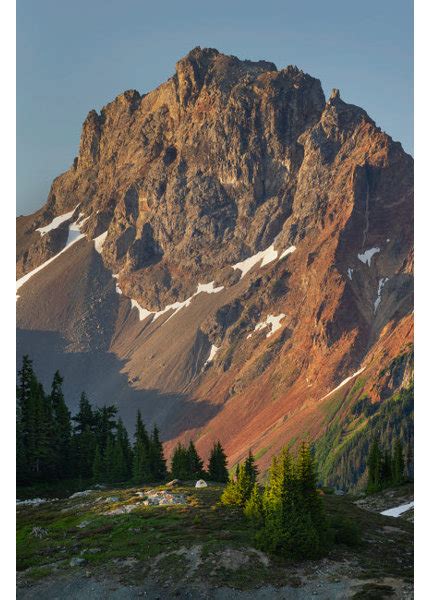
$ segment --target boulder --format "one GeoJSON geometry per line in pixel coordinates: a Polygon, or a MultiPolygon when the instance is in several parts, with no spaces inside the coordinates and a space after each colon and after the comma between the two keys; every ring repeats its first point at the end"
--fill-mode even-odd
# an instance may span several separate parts
{"type": "Polygon", "coordinates": [[[167,483],[166,482],[166,487],[173,487],[181,485],[182,482],[178,479],[174,479],[167,483]]]}
{"type": "Polygon", "coordinates": [[[203,480],[201,479],[197,481],[195,485],[196,488],[202,488],[207,487],[207,483],[203,480]]]}

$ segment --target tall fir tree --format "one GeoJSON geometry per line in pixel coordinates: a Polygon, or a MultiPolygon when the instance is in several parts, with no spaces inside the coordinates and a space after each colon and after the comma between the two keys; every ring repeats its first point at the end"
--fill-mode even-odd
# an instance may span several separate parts
{"type": "Polygon", "coordinates": [[[401,484],[404,480],[404,476],[405,464],[402,446],[402,442],[398,439],[395,444],[393,453],[392,464],[392,479],[393,483],[397,485],[401,484]]]}
{"type": "Polygon", "coordinates": [[[188,479],[198,479],[204,476],[203,462],[197,451],[193,441],[190,439],[189,445],[187,449],[188,465],[188,479]]]}
{"type": "Polygon", "coordinates": [[[134,483],[139,484],[149,482],[152,480],[152,474],[150,464],[150,440],[148,435],[139,410],[138,409],[137,414],[135,432],[135,442],[133,452],[132,472],[134,483]]]}
{"type": "Polygon", "coordinates": [[[208,465],[208,476],[211,481],[219,482],[224,483],[229,480],[229,473],[227,467],[227,458],[225,453],[219,441],[217,441],[214,445],[211,452],[208,465]]]}
{"type": "Polygon", "coordinates": [[[53,413],[54,427],[54,440],[56,451],[56,467],[57,475],[62,478],[70,477],[72,473],[72,434],[71,415],[66,405],[62,389],[62,385],[63,379],[60,375],[59,371],[55,372],[52,384],[50,398],[53,413]]]}
{"type": "MultiPolygon", "coordinates": [[[[74,461],[74,469],[75,475],[85,479],[93,476],[93,463],[95,459],[95,452],[97,443],[95,434],[96,422],[96,417],[86,394],[82,392],[80,398],[78,413],[71,419],[75,423],[72,441],[74,461]]],[[[99,453],[101,451],[99,446],[99,453]]]]}
{"type": "Polygon", "coordinates": [[[154,426],[150,441],[149,454],[150,470],[153,480],[153,481],[160,482],[165,480],[167,476],[167,472],[166,461],[164,455],[163,445],[159,437],[159,431],[156,425],[154,426]]]}
{"type": "Polygon", "coordinates": [[[382,485],[382,455],[377,439],[374,439],[371,445],[367,463],[368,470],[368,474],[367,491],[372,492],[376,491],[380,489],[382,485]]]}
{"type": "Polygon", "coordinates": [[[187,480],[189,477],[189,466],[187,449],[179,442],[174,450],[171,461],[171,473],[174,478],[182,480],[187,480]]]}
{"type": "Polygon", "coordinates": [[[92,476],[96,482],[100,483],[104,480],[105,476],[105,469],[104,462],[101,451],[99,446],[97,445],[95,449],[93,461],[92,466],[92,476]]]}

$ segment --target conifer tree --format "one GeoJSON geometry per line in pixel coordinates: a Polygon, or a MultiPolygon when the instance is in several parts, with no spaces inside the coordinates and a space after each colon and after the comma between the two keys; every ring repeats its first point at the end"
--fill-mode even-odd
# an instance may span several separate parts
{"type": "Polygon", "coordinates": [[[115,457],[114,456],[114,448],[115,444],[113,436],[109,436],[107,442],[106,448],[104,454],[102,455],[104,466],[105,477],[107,481],[114,482],[113,476],[114,464],[115,457]]]}
{"type": "Polygon", "coordinates": [[[249,449],[249,453],[246,459],[245,464],[245,469],[248,477],[252,485],[256,482],[258,474],[258,469],[256,464],[255,463],[255,459],[253,455],[249,449]]]}
{"type": "Polygon", "coordinates": [[[371,446],[367,463],[368,469],[368,476],[367,491],[372,492],[376,491],[380,489],[382,485],[382,455],[378,443],[375,438],[371,446]]]}
{"type": "Polygon", "coordinates": [[[103,457],[105,455],[109,439],[112,439],[114,430],[116,427],[116,422],[114,418],[118,410],[114,405],[104,405],[103,407],[97,408],[94,414],[95,422],[95,428],[96,442],[99,446],[103,457]]]}
{"type": "Polygon", "coordinates": [[[253,491],[255,481],[256,471],[250,468],[251,462],[246,460],[245,463],[240,464],[236,481],[234,478],[230,479],[221,496],[221,500],[223,504],[227,504],[236,505],[244,508],[253,491]]]}
{"type": "Polygon", "coordinates": [[[92,471],[93,477],[96,482],[101,482],[104,478],[105,474],[104,463],[101,452],[100,448],[97,444],[95,451],[92,467],[92,471]]]}
{"type": "Polygon", "coordinates": [[[71,441],[72,428],[71,423],[71,416],[65,402],[62,387],[63,380],[58,371],[55,372],[52,384],[50,398],[53,413],[54,427],[54,440],[56,456],[56,467],[57,475],[64,478],[71,475],[71,452],[72,448],[71,441]]]}
{"type": "Polygon", "coordinates": [[[150,470],[153,480],[158,482],[166,479],[167,475],[166,461],[164,455],[163,446],[159,438],[159,431],[156,425],[154,426],[150,441],[149,454],[150,470]]]}
{"type": "Polygon", "coordinates": [[[226,483],[229,479],[229,473],[227,467],[227,458],[221,445],[218,440],[214,445],[210,455],[208,466],[208,476],[211,481],[226,483]]]}
{"type": "Polygon", "coordinates": [[[74,430],[76,434],[81,434],[88,428],[93,429],[95,425],[95,417],[91,405],[85,392],[82,392],[80,397],[79,408],[78,412],[72,419],[76,424],[74,430]]]}
{"type": "Polygon", "coordinates": [[[322,500],[317,490],[317,469],[311,447],[308,442],[302,442],[298,453],[297,464],[297,474],[301,490],[301,502],[305,503],[307,512],[309,513],[313,525],[319,538],[320,544],[323,545],[326,534],[326,523],[322,500]]]}
{"type": "MultiPolygon", "coordinates": [[[[95,431],[96,425],[96,417],[86,394],[82,392],[80,398],[78,413],[71,419],[75,422],[73,438],[72,441],[74,457],[74,466],[75,474],[83,478],[88,478],[93,476],[93,463],[95,459],[96,439],[95,431]]],[[[101,453],[100,445],[99,452],[101,453]]]]}
{"type": "Polygon", "coordinates": [[[254,527],[258,528],[262,526],[264,522],[263,503],[262,493],[261,492],[258,483],[256,482],[253,487],[252,492],[245,504],[244,511],[245,516],[253,523],[254,527]]]}
{"type": "Polygon", "coordinates": [[[135,441],[133,453],[132,473],[134,482],[138,484],[151,481],[152,479],[152,474],[150,464],[150,441],[139,410],[137,412],[135,435],[135,441]]]}
{"type": "Polygon", "coordinates": [[[111,464],[110,477],[111,481],[116,482],[121,482],[127,480],[129,477],[129,471],[126,459],[121,441],[117,437],[113,446],[112,466],[111,464]]]}
{"type": "Polygon", "coordinates": [[[267,484],[262,499],[263,524],[256,537],[259,546],[263,549],[295,558],[310,558],[319,556],[323,551],[325,544],[324,513],[317,494],[314,463],[309,444],[303,443],[300,448],[296,462],[292,459],[286,447],[279,456],[273,459],[267,484]]]}
{"type": "Polygon", "coordinates": [[[395,444],[393,455],[392,464],[392,479],[393,483],[397,485],[403,482],[404,478],[404,473],[405,465],[402,447],[401,441],[398,439],[395,444]]]}
{"type": "Polygon", "coordinates": [[[198,453],[194,444],[191,439],[187,450],[188,466],[188,479],[198,479],[204,476],[203,462],[198,453]]]}
{"type": "Polygon", "coordinates": [[[116,442],[120,445],[121,449],[121,453],[124,459],[124,466],[122,478],[126,480],[130,478],[133,458],[133,453],[131,448],[127,431],[125,427],[121,418],[119,418],[117,422],[116,442]]]}
{"type": "Polygon", "coordinates": [[[174,450],[171,461],[171,473],[174,478],[178,479],[187,480],[189,477],[189,466],[187,449],[179,442],[174,450]]]}

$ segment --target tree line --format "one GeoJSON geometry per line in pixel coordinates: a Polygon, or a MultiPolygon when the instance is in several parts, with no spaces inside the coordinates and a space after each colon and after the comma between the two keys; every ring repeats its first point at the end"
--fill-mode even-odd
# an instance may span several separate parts
{"type": "Polygon", "coordinates": [[[205,477],[213,481],[226,482],[228,477],[226,456],[219,441],[215,443],[210,454],[207,471],[192,441],[185,447],[179,444],[175,450],[172,458],[171,473],[169,473],[159,432],[156,425],[149,434],[138,410],[133,445],[121,418],[117,416],[118,409],[113,404],[93,408],[85,393],[81,394],[78,411],[73,418],[66,404],[62,388],[63,379],[58,371],[54,374],[50,392],[46,393],[35,375],[31,360],[25,355],[18,375],[16,433],[16,455],[17,483],[21,485],[79,478],[93,481],[114,483],[132,481],[136,484],[165,481],[169,476],[186,480],[205,477]]]}

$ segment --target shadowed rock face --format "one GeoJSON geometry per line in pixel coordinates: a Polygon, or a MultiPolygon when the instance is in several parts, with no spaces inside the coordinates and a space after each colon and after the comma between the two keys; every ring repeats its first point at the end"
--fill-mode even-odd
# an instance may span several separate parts
{"type": "MultiPolygon", "coordinates": [[[[37,335],[55,331],[65,341],[61,353],[109,353],[117,358],[126,384],[116,390],[120,406],[127,406],[130,388],[135,396],[151,389],[161,394],[156,403],[145,402],[147,418],[163,420],[173,444],[177,436],[195,437],[203,453],[220,436],[234,461],[250,448],[271,447],[262,464],[290,437],[308,431],[317,436],[322,426],[315,407],[323,396],[364,365],[370,371],[370,393],[375,401],[381,399],[371,371],[391,361],[411,341],[413,160],[358,107],[344,103],[336,89],[326,103],[320,82],[292,66],[278,71],[273,63],[243,61],[211,49],[195,49],[177,63],[174,77],[143,97],[137,91],[127,91],[97,113],[91,110],[83,125],[79,154],[70,170],[54,180],[46,204],[35,215],[17,218],[17,277],[33,270],[65,248],[70,224],[81,215],[83,239],[29,279],[19,290],[18,326],[37,335]],[[71,219],[41,236],[36,229],[77,208],[71,219]],[[260,252],[263,257],[243,271],[231,267],[260,252]],[[152,313],[174,306],[156,318],[133,308],[130,299],[152,313]],[[211,283],[218,292],[195,294],[198,285],[211,283]],[[98,254],[91,240],[107,232],[98,254]],[[267,317],[282,315],[277,329],[267,317]],[[178,398],[178,402],[164,402],[163,395],[178,398]],[[175,306],[192,298],[173,314],[175,306]]],[[[24,335],[17,352],[27,352],[24,335]]]]}

